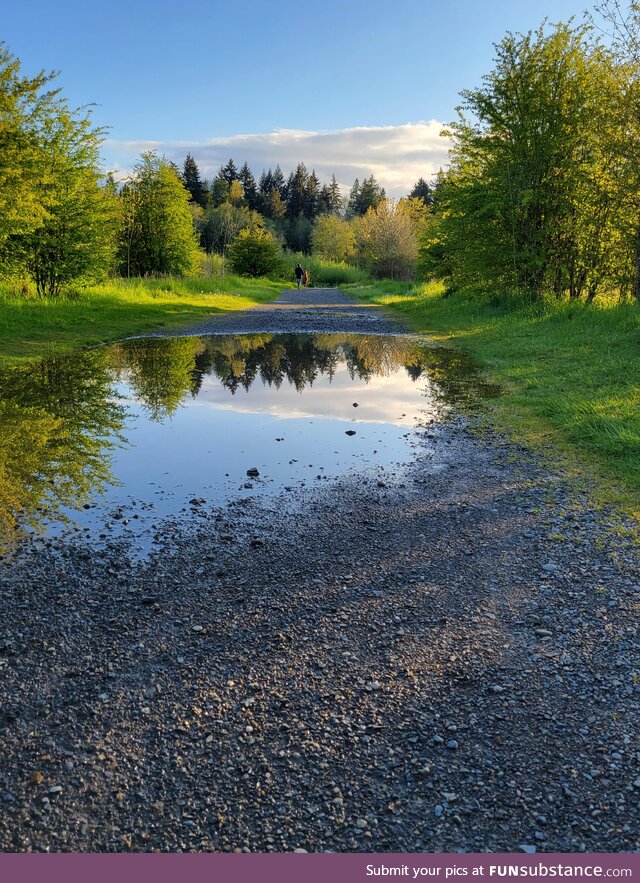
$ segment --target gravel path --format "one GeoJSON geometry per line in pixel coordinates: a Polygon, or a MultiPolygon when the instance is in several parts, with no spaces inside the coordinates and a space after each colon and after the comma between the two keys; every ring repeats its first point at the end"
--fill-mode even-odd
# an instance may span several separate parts
{"type": "Polygon", "coordinates": [[[375,305],[358,304],[349,296],[337,289],[310,288],[285,290],[277,300],[243,312],[222,314],[178,330],[164,330],[153,336],[198,335],[246,333],[320,333],[343,332],[370,334],[391,334],[406,333],[406,329],[397,318],[375,305]]]}
{"type": "Polygon", "coordinates": [[[5,850],[437,851],[618,851],[639,849],[638,660],[639,556],[622,520],[590,511],[588,504],[512,444],[471,435],[462,420],[422,430],[417,440],[416,459],[392,476],[380,472],[265,501],[242,501],[215,511],[195,500],[190,517],[168,529],[155,556],[133,564],[117,543],[102,551],[41,540],[24,547],[10,565],[0,565],[0,739],[0,846],[5,850]]]}

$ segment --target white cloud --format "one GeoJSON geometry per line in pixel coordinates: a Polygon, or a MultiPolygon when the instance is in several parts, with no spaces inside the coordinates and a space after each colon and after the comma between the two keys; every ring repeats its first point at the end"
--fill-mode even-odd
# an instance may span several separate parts
{"type": "Polygon", "coordinates": [[[263,168],[274,167],[279,162],[286,176],[301,161],[310,171],[313,167],[323,183],[335,174],[345,196],[357,176],[360,180],[372,174],[386,189],[387,195],[397,197],[405,195],[420,176],[429,179],[447,163],[448,141],[440,135],[443,125],[435,120],[393,126],[357,127],[331,131],[306,131],[283,129],[266,134],[248,134],[213,138],[203,142],[173,141],[106,141],[104,150],[106,166],[118,173],[128,171],[143,150],[157,150],[181,166],[188,151],[194,156],[204,177],[212,177],[231,156],[239,167],[246,160],[257,178],[263,168]]]}

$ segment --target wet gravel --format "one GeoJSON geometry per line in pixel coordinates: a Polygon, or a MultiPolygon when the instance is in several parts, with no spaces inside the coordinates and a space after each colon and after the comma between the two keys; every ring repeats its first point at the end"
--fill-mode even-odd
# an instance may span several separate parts
{"type": "MultiPolygon", "coordinates": [[[[309,288],[285,290],[277,300],[244,312],[221,314],[180,329],[177,333],[181,335],[193,335],[263,333],[319,333],[404,334],[407,330],[396,317],[374,305],[359,304],[338,289],[309,288]]],[[[154,335],[145,333],[145,337],[154,336],[176,336],[176,330],[163,330],[154,335]]]]}
{"type": "Polygon", "coordinates": [[[100,550],[86,545],[34,539],[9,562],[0,562],[0,847],[4,850],[183,851],[625,851],[639,848],[640,767],[637,741],[640,688],[638,617],[640,564],[630,525],[611,513],[595,513],[581,496],[519,449],[497,437],[478,437],[460,419],[419,432],[415,460],[391,474],[382,471],[215,509],[197,498],[181,523],[166,526],[150,559],[134,561],[117,541],[100,550]]]}

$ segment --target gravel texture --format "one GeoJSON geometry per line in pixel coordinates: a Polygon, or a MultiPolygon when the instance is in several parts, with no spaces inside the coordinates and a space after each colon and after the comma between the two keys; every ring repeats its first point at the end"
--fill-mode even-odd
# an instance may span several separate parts
{"type": "Polygon", "coordinates": [[[374,305],[359,304],[338,289],[311,288],[284,290],[277,301],[258,306],[248,311],[216,315],[202,322],[176,330],[163,330],[154,335],[145,334],[145,336],[172,336],[247,333],[321,333],[342,332],[368,334],[406,334],[406,329],[396,317],[374,305]]]}
{"type": "Polygon", "coordinates": [[[423,429],[416,437],[416,458],[391,474],[376,472],[265,500],[238,501],[221,510],[194,499],[190,516],[168,527],[150,559],[134,562],[117,542],[104,549],[40,540],[25,544],[11,562],[0,563],[0,847],[5,850],[168,851],[625,851],[639,849],[640,823],[638,608],[640,568],[631,525],[611,514],[594,513],[582,498],[520,450],[496,437],[475,437],[462,419],[423,429]]]}

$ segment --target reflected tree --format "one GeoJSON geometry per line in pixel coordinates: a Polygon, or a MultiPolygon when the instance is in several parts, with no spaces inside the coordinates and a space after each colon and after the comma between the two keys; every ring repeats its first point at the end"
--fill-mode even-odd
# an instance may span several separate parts
{"type": "Polygon", "coordinates": [[[98,350],[67,357],[56,357],[0,370],[0,516],[5,541],[14,532],[19,518],[33,527],[44,518],[59,514],[62,506],[77,508],[111,482],[111,450],[123,441],[121,432],[126,411],[113,395],[113,377],[105,350],[98,350]]]}

